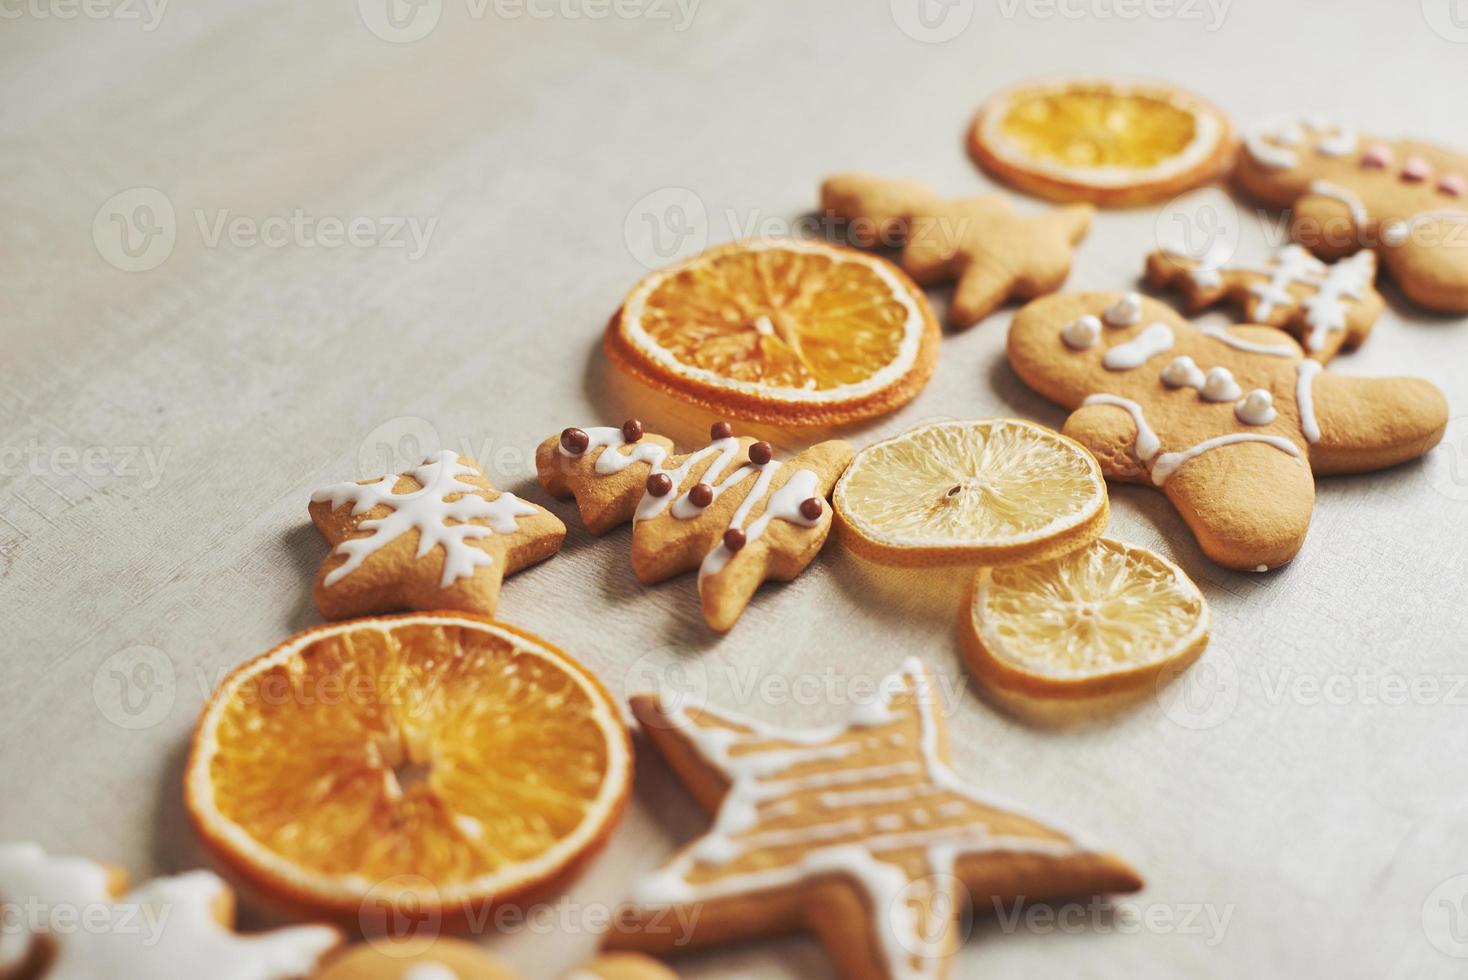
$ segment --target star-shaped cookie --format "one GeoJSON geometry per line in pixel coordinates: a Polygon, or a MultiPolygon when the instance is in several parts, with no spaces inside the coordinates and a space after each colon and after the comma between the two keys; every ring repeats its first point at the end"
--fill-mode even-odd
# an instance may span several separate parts
{"type": "Polygon", "coordinates": [[[1358,473],[1390,466],[1424,455],[1441,439],[1449,416],[1445,397],[1432,383],[1416,378],[1357,378],[1326,371],[1288,335],[1270,326],[1197,327],[1158,300],[1121,293],[1072,293],[1035,300],[1016,315],[1008,337],[1008,355],[1016,372],[1033,390],[1073,411],[1062,430],[1091,450],[1109,478],[1155,486],[1168,497],[1211,559],[1233,569],[1263,571],[1291,560],[1302,546],[1313,508],[1316,475],[1358,473]]]}
{"type": "Polygon", "coordinates": [[[356,483],[339,483],[313,493],[308,513],[324,537],[334,546],[317,577],[313,598],[322,615],[331,619],[402,610],[456,610],[493,616],[504,576],[555,554],[564,538],[565,525],[546,509],[494,488],[477,461],[445,449],[407,472],[356,483]]]}
{"type": "Polygon", "coordinates": [[[948,317],[956,327],[972,326],[1012,296],[1027,299],[1059,290],[1069,273],[1073,248],[1087,233],[1095,209],[1087,204],[1068,204],[1032,216],[1014,213],[1009,198],[998,193],[944,201],[925,185],[912,181],[887,179],[864,174],[843,174],[826,179],[820,191],[823,210],[849,222],[851,235],[863,244],[902,244],[900,264],[921,286],[957,281],[948,317]]]}
{"type": "Polygon", "coordinates": [[[607,944],[660,954],[728,940],[807,929],[820,937],[844,977],[866,980],[937,980],[956,944],[955,915],[965,887],[979,910],[996,902],[1136,891],[1143,882],[1128,865],[1049,825],[978,795],[950,768],[946,726],[931,676],[919,660],[910,657],[899,671],[881,681],[879,699],[857,707],[846,725],[792,731],[705,708],[692,710],[648,694],[631,698],[632,710],[650,739],[700,804],[715,816],[711,829],[638,884],[607,944]]]}
{"type": "Polygon", "coordinates": [[[0,909],[7,927],[0,929],[0,977],[30,980],[95,980],[109,978],[164,980],[226,975],[237,980],[289,980],[310,974],[321,958],[342,941],[337,930],[323,926],[302,926],[249,936],[233,933],[234,900],[232,891],[213,872],[197,871],[149,881],[123,895],[124,876],[118,870],[83,858],[53,856],[31,843],[0,843],[0,909]],[[70,911],[70,925],[61,915],[70,911]]]}
{"type": "Polygon", "coordinates": [[[729,630],[764,580],[791,581],[819,553],[831,527],[831,508],[825,501],[854,452],[840,439],[823,442],[782,463],[774,459],[770,444],[734,434],[728,422],[714,424],[709,445],[692,453],[676,454],[671,439],[645,432],[639,420],[629,420],[621,427],[569,428],[543,442],[536,452],[539,482],[556,497],[575,497],[586,527],[596,535],[633,520],[632,566],[640,582],[655,583],[695,568],[705,620],[715,630],[729,630]]]}
{"type": "Polygon", "coordinates": [[[1255,264],[1201,260],[1170,250],[1156,250],[1147,257],[1146,277],[1153,286],[1180,288],[1188,311],[1196,312],[1226,299],[1241,309],[1244,321],[1279,327],[1297,337],[1310,357],[1326,363],[1343,349],[1355,349],[1365,340],[1386,303],[1373,286],[1377,263],[1375,253],[1366,250],[1328,265],[1298,245],[1288,244],[1267,260],[1255,264]]]}

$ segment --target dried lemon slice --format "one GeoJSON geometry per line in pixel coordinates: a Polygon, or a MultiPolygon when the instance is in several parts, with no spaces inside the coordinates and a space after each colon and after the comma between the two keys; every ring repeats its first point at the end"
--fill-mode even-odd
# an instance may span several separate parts
{"type": "Polygon", "coordinates": [[[1148,81],[1092,79],[1058,79],[1022,85],[996,96],[981,109],[969,133],[970,152],[983,167],[1022,190],[1055,200],[1086,201],[1105,206],[1128,206],[1161,200],[1209,180],[1224,169],[1234,144],[1231,125],[1222,112],[1197,96],[1174,86],[1148,81]]]}
{"type": "Polygon", "coordinates": [[[1106,486],[1095,458],[1077,442],[1042,426],[1015,419],[934,422],[872,445],[858,453],[834,490],[833,504],[844,539],[854,550],[876,560],[908,565],[969,564],[990,565],[1037,561],[1064,554],[1097,539],[1110,516],[1106,486]]]}
{"type": "Polygon", "coordinates": [[[1074,698],[1108,695],[1136,689],[1155,681],[1163,670],[1184,666],[1199,655],[1208,641],[1209,610],[1200,590],[1176,564],[1148,550],[1104,538],[1068,555],[1036,564],[982,570],[976,578],[960,626],[966,660],[975,674],[1002,692],[1032,696],[1074,698]]]}
{"type": "Polygon", "coordinates": [[[187,807],[203,839],[227,864],[286,905],[353,922],[368,902],[405,903],[452,923],[485,903],[505,900],[559,881],[605,840],[626,803],[631,769],[630,743],[612,699],[590,673],[545,641],[498,623],[463,615],[425,613],[344,622],[309,630],[239,667],[215,690],[196,728],[185,784],[187,807]]]}
{"type": "Polygon", "coordinates": [[[605,349],[612,362],[645,383],[726,416],[780,424],[823,425],[842,423],[890,411],[913,398],[935,369],[940,333],[925,296],[899,268],[878,257],[816,241],[777,239],[724,244],[648,276],[633,289],[607,329],[605,349]]]}

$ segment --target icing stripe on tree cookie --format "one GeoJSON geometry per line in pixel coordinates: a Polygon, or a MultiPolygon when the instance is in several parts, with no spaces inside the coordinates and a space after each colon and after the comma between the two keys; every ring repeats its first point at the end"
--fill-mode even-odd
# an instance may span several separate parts
{"type": "MultiPolygon", "coordinates": [[[[806,527],[817,526],[820,514],[813,519],[803,514],[802,503],[822,496],[819,475],[807,469],[797,469],[779,490],[770,493],[775,477],[783,464],[772,459],[760,464],[749,461],[725,476],[725,472],[741,455],[740,440],[732,435],[714,440],[706,447],[688,455],[675,469],[662,468],[669,454],[662,446],[647,442],[629,443],[621,427],[602,426],[583,429],[588,438],[586,448],[574,452],[560,442],[556,450],[567,457],[579,458],[601,448],[592,470],[599,475],[613,475],[640,461],[651,465],[650,477],[666,475],[674,492],[679,489],[696,463],[716,455],[695,486],[707,486],[712,493],[703,504],[693,501],[694,486],[674,497],[671,492],[660,496],[644,491],[633,520],[638,522],[653,519],[667,511],[676,520],[691,520],[703,514],[722,493],[757,473],[756,482],[734,513],[726,531],[738,531],[743,535],[741,547],[758,539],[774,519],[806,527]],[[761,517],[746,526],[751,511],[769,497],[761,517]]],[[[705,557],[699,569],[699,579],[721,573],[735,553],[722,539],[705,557]]]]}

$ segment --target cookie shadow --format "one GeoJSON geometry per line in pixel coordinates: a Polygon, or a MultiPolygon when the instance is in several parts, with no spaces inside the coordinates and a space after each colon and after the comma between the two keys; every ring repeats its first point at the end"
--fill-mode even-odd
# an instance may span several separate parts
{"type": "Polygon", "coordinates": [[[286,619],[289,633],[296,633],[321,621],[312,596],[315,579],[320,566],[330,552],[330,548],[311,523],[305,522],[293,526],[282,534],[281,539],[290,567],[302,585],[295,593],[295,599],[286,619]]]}

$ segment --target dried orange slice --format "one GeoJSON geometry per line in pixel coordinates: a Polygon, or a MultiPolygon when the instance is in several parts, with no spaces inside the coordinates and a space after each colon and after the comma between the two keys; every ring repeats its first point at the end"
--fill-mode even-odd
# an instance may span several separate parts
{"type": "Polygon", "coordinates": [[[306,631],[236,669],[218,686],[199,719],[185,776],[186,805],[202,838],[227,865],[285,905],[359,923],[372,903],[412,907],[454,926],[478,909],[558,882],[605,840],[626,803],[632,764],[630,742],[611,697],[590,673],[545,641],[500,623],[465,615],[421,613],[337,623],[306,631]]]}
{"type": "Polygon", "coordinates": [[[972,564],[991,565],[1038,561],[1081,548],[1100,536],[1110,516],[1105,482],[1095,458],[1081,444],[1042,426],[1018,419],[934,422],[860,450],[835,487],[833,504],[843,539],[855,551],[875,560],[904,565],[972,564]]]}
{"type": "Polygon", "coordinates": [[[940,337],[937,322],[922,292],[899,268],[876,256],[811,240],[773,239],[721,245],[645,277],[631,292],[607,329],[605,349],[613,363],[648,385],[726,416],[785,425],[831,425],[869,417],[905,404],[926,384],[935,368],[940,337]]]}
{"type": "Polygon", "coordinates": [[[1116,694],[1153,684],[1164,670],[1181,668],[1199,655],[1208,642],[1209,611],[1201,591],[1176,564],[1150,551],[1104,538],[1073,553],[1041,563],[982,570],[975,579],[960,627],[966,660],[975,674],[1000,692],[1035,697],[1078,698],[1116,694]]]}
{"type": "Polygon", "coordinates": [[[979,112],[970,130],[969,150],[982,167],[1020,189],[1053,200],[1090,202],[1104,206],[1129,206],[1161,200],[1214,178],[1227,166],[1234,144],[1233,129],[1225,114],[1201,98],[1175,86],[1153,81],[1061,78],[1024,84],[995,96],[979,112]]]}

